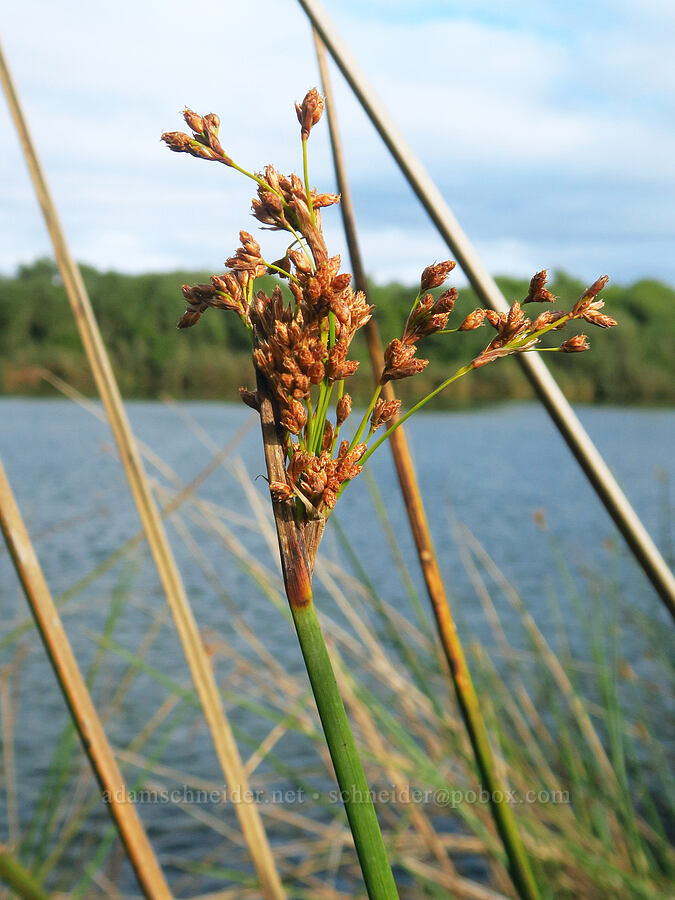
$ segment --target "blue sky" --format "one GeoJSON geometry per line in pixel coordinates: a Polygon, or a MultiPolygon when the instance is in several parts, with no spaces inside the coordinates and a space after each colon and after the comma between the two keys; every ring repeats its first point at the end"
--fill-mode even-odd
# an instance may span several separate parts
{"type": "MultiPolygon", "coordinates": [[[[543,267],[562,268],[587,280],[606,273],[621,283],[652,275],[675,284],[675,62],[675,6],[664,2],[516,3],[510,5],[484,0],[475,3],[327,0],[327,8],[412,147],[425,164],[492,272],[526,276],[543,267]]],[[[255,226],[249,215],[250,183],[223,168],[169,153],[157,141],[162,131],[180,129],[182,105],[220,113],[225,145],[235,159],[253,169],[271,161],[285,172],[299,167],[298,129],[291,103],[319,81],[308,25],[294,0],[155,2],[120,0],[113,5],[67,0],[57,6],[41,0],[24,0],[5,9],[1,37],[75,255],[84,262],[127,271],[196,267],[219,271],[235,244],[238,228],[255,226]]],[[[413,280],[427,263],[449,255],[336,70],[332,71],[367,270],[379,280],[413,280]]],[[[0,102],[0,218],[0,272],[51,251],[4,103],[0,102]]],[[[312,135],[311,180],[330,190],[334,184],[325,124],[312,135]]],[[[343,251],[338,214],[328,210],[324,220],[332,249],[343,251]]]]}

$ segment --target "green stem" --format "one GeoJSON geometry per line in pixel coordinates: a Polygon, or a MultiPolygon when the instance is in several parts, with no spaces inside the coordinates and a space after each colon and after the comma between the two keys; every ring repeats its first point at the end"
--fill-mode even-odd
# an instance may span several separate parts
{"type": "MultiPolygon", "coordinates": [[[[435,389],[423,398],[402,416],[369,448],[361,459],[359,464],[363,465],[376,449],[401,425],[412,415],[451,384],[473,370],[473,361],[457,370],[454,374],[443,382],[435,389]]],[[[505,345],[505,348],[510,348],[516,351],[525,346],[530,342],[557,328],[574,318],[571,314],[567,314],[557,321],[535,332],[532,332],[505,345]]],[[[545,352],[549,349],[559,350],[556,348],[540,348],[532,347],[530,352],[545,352]]]]}
{"type": "Polygon", "coordinates": [[[291,279],[297,283],[300,284],[299,280],[296,276],[277,266],[264,260],[263,261],[264,265],[268,268],[276,271],[280,273],[283,277],[291,279]]]}
{"type": "Polygon", "coordinates": [[[49,900],[49,895],[33,876],[0,845],[0,880],[10,887],[17,895],[25,900],[49,900]]]}
{"type": "Polygon", "coordinates": [[[318,455],[320,453],[328,408],[333,387],[333,383],[326,380],[322,383],[319,401],[317,408],[317,423],[316,427],[314,452],[318,455]]]}
{"type": "MultiPolygon", "coordinates": [[[[469,363],[459,369],[449,378],[444,381],[435,389],[423,398],[402,416],[393,423],[383,434],[365,453],[359,462],[362,465],[383,442],[389,438],[391,434],[411,416],[448,386],[459,378],[473,370],[473,363],[469,363]]],[[[365,427],[365,420],[360,428],[365,427]]],[[[381,388],[378,388],[377,394],[381,388]]]]}
{"type": "Polygon", "coordinates": [[[541,896],[504,786],[498,775],[497,768],[480,704],[454,623],[447,622],[443,643],[461,711],[467,729],[478,768],[481,784],[488,792],[491,812],[508,859],[508,869],[519,897],[523,900],[540,900],[541,896]]]}
{"type": "MultiPolygon", "coordinates": [[[[318,454],[321,449],[321,445],[329,403],[333,388],[333,384],[326,376],[322,382],[319,397],[317,403],[317,414],[315,427],[313,431],[314,437],[314,444],[313,451],[318,454]]],[[[322,331],[322,335],[327,341],[327,347],[330,348],[334,346],[336,337],[336,331],[335,314],[329,310],[328,317],[329,324],[328,333],[322,331]]]]}
{"type": "Polygon", "coordinates": [[[311,398],[311,392],[309,392],[306,401],[308,414],[307,435],[306,443],[307,447],[310,452],[313,445],[313,435],[314,425],[313,408],[311,398]]]}
{"type": "MultiPolygon", "coordinates": [[[[332,456],[334,452],[337,445],[338,440],[341,428],[341,424],[337,424],[334,434],[333,439],[330,450],[331,456],[332,456]]],[[[338,391],[337,402],[339,402],[343,395],[344,391],[344,378],[338,382],[338,391]]]]}
{"type": "Polygon", "coordinates": [[[254,181],[266,190],[279,196],[283,201],[286,204],[285,198],[280,193],[270,186],[266,180],[250,172],[237,164],[229,157],[229,163],[225,163],[237,171],[254,181]]]}
{"type": "Polygon", "coordinates": [[[310,593],[309,599],[296,604],[289,597],[292,615],[329,750],[370,900],[397,900],[398,895],[374,806],[333,670],[310,593]]]}
{"type": "Polygon", "coordinates": [[[284,214],[282,219],[284,226],[293,236],[305,255],[313,272],[316,268],[313,258],[301,237],[290,223],[284,214]]]}
{"type": "MultiPolygon", "coordinates": [[[[375,405],[382,389],[382,385],[378,385],[375,391],[368,407],[350,444],[350,449],[356,446],[361,438],[365,429],[367,423],[373,411],[375,405]]],[[[360,462],[361,464],[364,458],[370,454],[366,453],[360,462]]]]}

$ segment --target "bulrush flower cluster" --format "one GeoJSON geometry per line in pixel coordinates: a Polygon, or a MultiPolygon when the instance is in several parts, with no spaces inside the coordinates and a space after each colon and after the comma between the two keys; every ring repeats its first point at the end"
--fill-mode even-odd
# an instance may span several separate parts
{"type": "Polygon", "coordinates": [[[416,357],[417,343],[421,339],[445,329],[457,298],[457,291],[454,287],[445,291],[436,299],[429,293],[422,293],[441,286],[456,265],[454,261],[445,261],[427,267],[422,274],[420,284],[420,292],[415,300],[405,325],[401,339],[394,338],[384,351],[384,367],[380,382],[383,386],[387,381],[405,378],[420,373],[428,364],[428,360],[416,357]]]}
{"type": "MultiPolygon", "coordinates": [[[[594,299],[607,283],[609,277],[603,276],[584,292],[569,313],[558,310],[547,310],[541,313],[532,321],[527,317],[518,301],[513,303],[508,313],[500,313],[486,309],[475,309],[463,322],[459,330],[472,330],[487,322],[495,328],[497,334],[473,361],[473,367],[478,368],[499,358],[536,349],[541,337],[550,331],[562,329],[575,320],[581,320],[605,328],[618,325],[616,320],[600,312],[604,305],[604,300],[594,299]]],[[[547,272],[543,269],[531,279],[528,294],[523,303],[541,302],[552,303],[557,299],[546,287],[547,272]]],[[[544,349],[568,353],[588,350],[590,346],[586,335],[580,334],[566,340],[558,347],[544,349]]]]}
{"type": "MultiPolygon", "coordinates": [[[[527,303],[553,303],[556,299],[546,287],[546,270],[535,274],[523,303],[514,302],[507,314],[480,307],[466,314],[456,328],[447,327],[457,299],[456,288],[439,291],[456,264],[449,260],[428,266],[421,275],[419,290],[400,337],[394,338],[386,347],[382,374],[371,401],[351,440],[340,439],[340,432],[352,411],[351,396],[344,392],[344,381],[356,372],[359,363],[348,356],[355,333],[369,321],[373,310],[363,293],[352,290],[351,275],[340,271],[340,256],[329,256],[323,233],[320,210],[339,202],[340,196],[310,188],[307,170],[307,140],[322,116],[323,100],[314,88],[296,108],[301,134],[304,177],[280,174],[271,164],[258,174],[247,172],[228,155],[218,138],[219,118],[214,113],[202,116],[186,108],[183,116],[192,134],[173,132],[162,135],[171,150],[226,164],[257,182],[257,193],[252,202],[253,217],[266,229],[287,233],[290,241],[282,257],[267,263],[255,238],[243,229],[239,235],[240,245],[226,262],[226,271],[206,283],[182,287],[187,307],[177,327],[193,327],[209,308],[235,312],[251,335],[253,363],[273,397],[275,420],[285,452],[285,481],[272,481],[269,488],[275,502],[295,504],[297,518],[327,516],[346,484],[355,478],[374,449],[408,416],[455,379],[501,357],[537,349],[555,349],[568,354],[589,349],[586,335],[574,335],[555,348],[539,348],[542,335],[579,320],[607,329],[617,323],[602,311],[604,304],[598,295],[608,280],[602,277],[583,293],[571,311],[545,310],[532,320],[522,311],[527,303]],[[420,342],[436,334],[472,331],[489,323],[497,333],[481,353],[400,418],[400,401],[380,399],[381,388],[388,382],[414,376],[425,369],[429,360],[416,356],[420,342]],[[256,280],[267,274],[276,275],[281,281],[269,294],[256,288],[256,280]],[[369,444],[376,431],[385,426],[384,434],[369,444]],[[330,413],[331,401],[335,402],[333,420],[330,413]]],[[[257,392],[241,388],[242,401],[256,410],[261,407],[257,392]]]]}

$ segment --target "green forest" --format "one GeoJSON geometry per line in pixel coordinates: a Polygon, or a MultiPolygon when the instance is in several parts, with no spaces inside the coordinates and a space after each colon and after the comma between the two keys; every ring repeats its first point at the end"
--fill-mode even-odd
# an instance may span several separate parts
{"type": "MultiPolygon", "coordinates": [[[[135,275],[99,271],[83,265],[83,275],[124,396],[150,399],[165,394],[181,399],[236,400],[239,385],[251,386],[252,374],[247,335],[235,315],[210,309],[195,328],[179,331],[174,327],[184,308],[180,285],[208,280],[208,273],[181,271],[135,275]]],[[[569,399],[579,402],[617,404],[666,404],[675,401],[673,352],[675,289],[656,281],[643,280],[631,285],[610,285],[603,294],[609,312],[621,326],[608,332],[587,325],[592,351],[581,354],[545,354],[545,358],[569,399]]],[[[0,276],[0,391],[5,394],[54,395],[54,389],[41,377],[40,370],[49,370],[89,396],[95,391],[75,324],[54,262],[42,260],[20,267],[13,276],[0,276]]],[[[516,360],[508,359],[488,365],[456,383],[436,400],[436,406],[463,407],[478,403],[530,399],[533,394],[516,360]]],[[[489,326],[472,332],[436,335],[425,342],[423,354],[431,363],[421,375],[396,385],[404,402],[424,394],[476,354],[491,338],[489,326]]],[[[370,286],[370,295],[384,342],[399,335],[417,288],[394,283],[370,286]]],[[[559,271],[549,286],[564,305],[574,301],[586,285],[559,271]]],[[[348,390],[362,403],[371,387],[367,361],[351,382],[348,390]]],[[[527,281],[511,278],[496,279],[509,302],[526,297],[527,281]]],[[[479,303],[469,288],[461,290],[453,317],[456,324],[479,303]]],[[[365,347],[357,342],[353,356],[366,360],[365,347]]]]}

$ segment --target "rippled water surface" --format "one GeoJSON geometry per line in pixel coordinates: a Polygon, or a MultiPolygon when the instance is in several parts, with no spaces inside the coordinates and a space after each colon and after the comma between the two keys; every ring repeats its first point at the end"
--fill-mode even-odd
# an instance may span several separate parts
{"type": "MultiPolygon", "coordinates": [[[[514,405],[474,412],[419,415],[410,425],[409,435],[446,584],[459,615],[462,635],[494,644],[456,544],[459,522],[478,538],[516,588],[544,631],[553,627],[553,595],[557,595],[573,652],[585,654],[572,592],[557,569],[556,551],[568,560],[582,607],[588,601],[590,580],[602,586],[604,576],[619,584],[623,600],[649,616],[667,620],[649,583],[629,559],[612,524],[543,410],[535,405],[514,405]],[[551,535],[535,522],[535,511],[544,511],[551,535]]],[[[54,596],[65,592],[138,532],[139,524],[107,425],[70,402],[4,399],[0,401],[0,452],[54,596]]],[[[579,416],[663,552],[672,556],[669,484],[675,474],[675,415],[674,411],[582,408],[579,416]]],[[[301,670],[294,633],[242,565],[222,543],[197,524],[186,507],[183,520],[196,546],[189,546],[170,524],[170,536],[200,627],[224,632],[243,653],[246,648],[232,631],[227,607],[215,593],[213,575],[219,577],[236,605],[291,671],[301,670]],[[204,553],[213,568],[210,577],[195,561],[194,551],[204,553]]],[[[221,448],[252,415],[246,408],[231,405],[132,403],[127,406],[135,432],[161,460],[146,467],[163,490],[193,478],[213,455],[200,439],[206,435],[221,448]]],[[[156,575],[146,556],[137,553],[96,579],[66,607],[65,623],[81,664],[86,670],[95,656],[94,635],[102,630],[114,593],[128,597],[115,630],[115,641],[134,651],[164,602],[156,575]]],[[[22,824],[29,821],[44,773],[65,720],[62,701],[38,642],[30,632],[23,641],[29,649],[21,670],[19,720],[15,749],[22,824]]],[[[380,594],[411,616],[408,595],[374,508],[364,475],[346,491],[338,509],[338,519],[380,594]]],[[[221,467],[199,489],[199,498],[223,508],[222,522],[254,558],[272,567],[269,546],[262,535],[249,527],[256,513],[236,475],[221,467]]],[[[424,594],[388,450],[384,448],[373,460],[373,471],[392,529],[423,602],[424,594]]],[[[121,714],[110,722],[111,739],[122,746],[135,734],[166,695],[155,680],[139,677],[127,697],[121,714]]],[[[171,765],[220,780],[206,736],[186,724],[175,726],[171,765]]],[[[162,854],[184,851],[194,829],[196,858],[216,838],[186,816],[179,834],[169,826],[166,810],[150,811],[162,854]]],[[[26,607],[5,551],[0,554],[0,639],[26,617],[26,607]]],[[[179,682],[187,683],[185,663],[172,631],[167,628],[146,654],[146,661],[179,682]]],[[[254,479],[264,471],[259,432],[254,425],[233,452],[254,479]]],[[[625,635],[621,652],[639,674],[650,675],[650,653],[638,632],[625,635]]],[[[517,615],[502,595],[494,594],[502,624],[514,645],[525,645],[517,615]]],[[[101,684],[114,684],[129,663],[108,653],[101,684]]],[[[233,718],[260,739],[270,727],[235,708],[233,718]]],[[[328,528],[322,548],[328,557],[344,561],[334,528],[328,528]]],[[[15,660],[15,645],[0,650],[0,665],[15,660]]],[[[266,482],[258,477],[253,489],[266,505],[266,482]]],[[[92,817],[96,828],[105,828],[105,813],[92,817]]],[[[319,588],[316,602],[330,606],[329,597],[319,588]]],[[[6,840],[4,814],[0,820],[0,841],[6,840]]]]}

